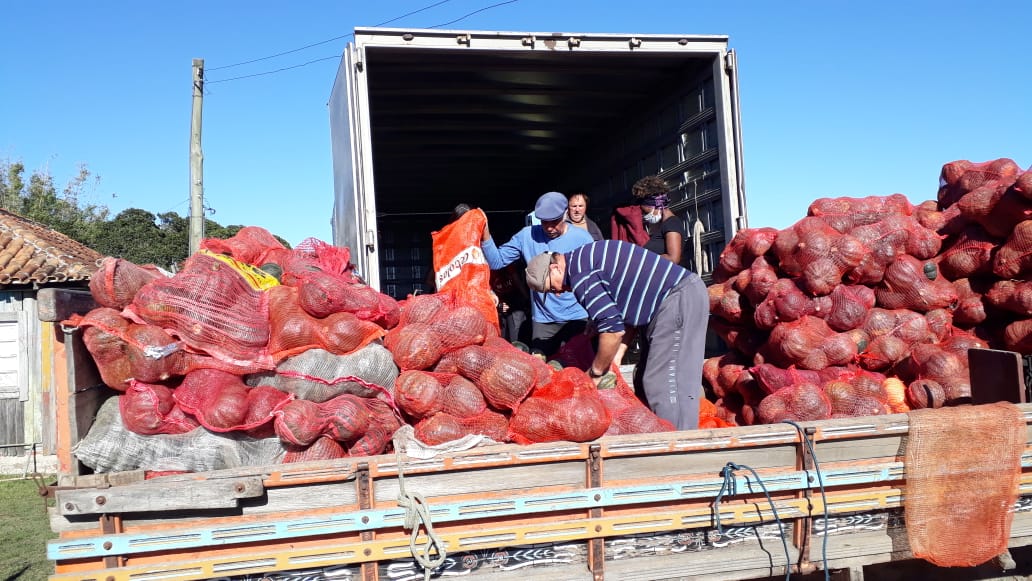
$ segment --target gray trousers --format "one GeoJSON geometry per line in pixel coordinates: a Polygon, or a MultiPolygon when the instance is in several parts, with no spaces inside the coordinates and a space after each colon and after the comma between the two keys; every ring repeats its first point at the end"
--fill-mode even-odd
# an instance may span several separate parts
{"type": "Polygon", "coordinates": [[[641,383],[643,394],[653,412],[660,417],[669,421],[679,430],[696,429],[698,425],[699,399],[703,397],[702,376],[709,311],[709,300],[706,286],[700,278],[693,273],[672,288],[645,329],[642,358],[636,371],[641,383]]]}

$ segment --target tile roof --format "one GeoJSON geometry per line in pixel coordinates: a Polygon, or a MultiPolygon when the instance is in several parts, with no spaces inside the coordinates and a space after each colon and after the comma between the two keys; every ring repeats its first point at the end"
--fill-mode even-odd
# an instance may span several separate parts
{"type": "Polygon", "coordinates": [[[9,285],[89,280],[92,274],[97,271],[101,254],[70,238],[43,225],[0,208],[0,285],[9,285]]]}

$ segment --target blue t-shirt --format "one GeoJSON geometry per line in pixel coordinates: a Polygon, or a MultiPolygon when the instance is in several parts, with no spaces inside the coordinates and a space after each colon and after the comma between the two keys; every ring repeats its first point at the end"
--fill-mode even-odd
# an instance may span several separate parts
{"type": "MultiPolygon", "coordinates": [[[[586,230],[568,225],[565,233],[554,239],[549,239],[540,225],[526,226],[515,234],[511,240],[500,246],[496,246],[493,239],[481,243],[485,258],[492,270],[498,270],[521,258],[528,262],[537,255],[547,251],[566,253],[594,241],[586,230]]],[[[587,312],[580,305],[572,293],[564,293],[560,295],[539,293],[531,291],[532,320],[539,323],[551,323],[587,319],[587,312]]]]}

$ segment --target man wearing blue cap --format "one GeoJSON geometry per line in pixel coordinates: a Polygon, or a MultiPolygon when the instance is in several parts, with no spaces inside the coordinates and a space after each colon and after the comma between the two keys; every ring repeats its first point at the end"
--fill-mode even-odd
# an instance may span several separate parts
{"type": "MultiPolygon", "coordinates": [[[[498,270],[519,259],[526,261],[546,251],[565,253],[592,242],[592,236],[585,230],[570,226],[565,220],[568,202],[566,196],[558,192],[548,192],[540,197],[535,204],[534,216],[541,224],[526,226],[518,232],[507,243],[497,246],[492,239],[489,229],[485,227],[481,244],[484,255],[491,269],[498,270]]],[[[531,293],[532,334],[531,351],[548,356],[554,354],[565,340],[585,331],[588,315],[572,295],[557,295],[536,291],[531,293]]]]}

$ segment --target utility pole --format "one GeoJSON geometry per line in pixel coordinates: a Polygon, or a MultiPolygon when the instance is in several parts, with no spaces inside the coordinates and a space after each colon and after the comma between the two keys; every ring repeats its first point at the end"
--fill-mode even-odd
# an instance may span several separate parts
{"type": "Polygon", "coordinates": [[[201,129],[203,102],[204,70],[204,59],[193,59],[192,63],[193,71],[193,91],[190,145],[190,206],[189,229],[189,255],[195,254],[200,248],[200,243],[204,236],[203,174],[203,155],[201,147],[201,129]]]}

